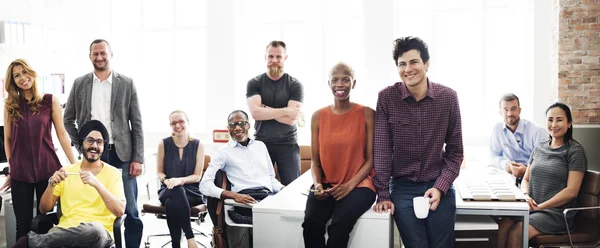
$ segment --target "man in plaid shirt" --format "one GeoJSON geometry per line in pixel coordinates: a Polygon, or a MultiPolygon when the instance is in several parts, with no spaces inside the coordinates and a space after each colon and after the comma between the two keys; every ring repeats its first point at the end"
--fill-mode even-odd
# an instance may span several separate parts
{"type": "Polygon", "coordinates": [[[407,37],[395,39],[393,57],[402,81],[387,87],[379,93],[374,123],[375,130],[374,151],[374,168],[376,172],[374,182],[378,195],[377,204],[373,207],[376,212],[392,212],[405,247],[453,247],[456,206],[455,201],[455,193],[452,184],[458,174],[463,158],[463,150],[460,109],[456,92],[449,87],[429,81],[426,74],[430,64],[427,45],[418,38],[407,37]],[[413,210],[413,197],[424,196],[429,198],[430,210],[427,219],[418,219],[413,210]]]}

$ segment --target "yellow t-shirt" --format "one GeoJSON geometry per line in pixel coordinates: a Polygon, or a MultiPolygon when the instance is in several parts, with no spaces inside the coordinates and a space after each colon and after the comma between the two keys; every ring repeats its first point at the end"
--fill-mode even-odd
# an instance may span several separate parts
{"type": "MultiPolygon", "coordinates": [[[[53,195],[60,197],[60,202],[62,215],[59,221],[58,227],[65,228],[75,227],[84,222],[97,222],[102,224],[108,232],[112,235],[113,231],[113,224],[116,216],[109,211],[96,189],[89,185],[83,183],[79,175],[69,175],[65,180],[55,186],[53,195]]],[[[95,176],[102,185],[115,196],[110,201],[125,200],[121,171],[106,163],[102,163],[104,168],[95,176]]],[[[80,162],[63,167],[69,173],[73,172],[78,173],[81,169],[81,162],[80,162]]]]}

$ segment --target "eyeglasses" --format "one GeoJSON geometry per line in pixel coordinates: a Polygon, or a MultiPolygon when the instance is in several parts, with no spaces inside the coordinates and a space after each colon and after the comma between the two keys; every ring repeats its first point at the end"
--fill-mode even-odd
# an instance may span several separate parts
{"type": "Polygon", "coordinates": [[[105,142],[105,140],[101,139],[94,139],[90,137],[89,138],[85,138],[84,141],[85,141],[87,145],[93,145],[95,143],[99,146],[103,146],[105,142]]]}
{"type": "Polygon", "coordinates": [[[228,125],[230,128],[234,128],[239,125],[241,127],[245,127],[246,124],[248,124],[248,121],[240,121],[238,122],[229,122],[228,125]]]}
{"type": "Polygon", "coordinates": [[[183,126],[185,122],[185,120],[181,120],[177,121],[174,121],[169,124],[173,127],[177,125],[177,124],[181,124],[179,125],[183,126]]]}

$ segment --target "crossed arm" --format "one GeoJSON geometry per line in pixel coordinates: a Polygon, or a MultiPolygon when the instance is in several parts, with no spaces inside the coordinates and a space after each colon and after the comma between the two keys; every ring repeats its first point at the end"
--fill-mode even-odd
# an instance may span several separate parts
{"type": "Polygon", "coordinates": [[[256,120],[271,120],[273,119],[281,123],[289,125],[294,125],[298,117],[301,113],[302,103],[298,101],[293,100],[289,100],[287,107],[281,108],[273,108],[262,104],[262,98],[259,94],[247,98],[247,103],[249,107],[252,118],[256,120]]]}

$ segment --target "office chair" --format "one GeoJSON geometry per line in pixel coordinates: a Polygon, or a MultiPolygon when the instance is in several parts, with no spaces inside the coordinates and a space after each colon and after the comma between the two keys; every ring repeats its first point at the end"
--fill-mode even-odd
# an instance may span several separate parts
{"type": "MultiPolygon", "coordinates": [[[[150,202],[143,204],[142,211],[141,209],[142,214],[150,213],[151,214],[155,214],[157,218],[166,219],[166,210],[165,208],[158,199],[157,199],[150,202]]],[[[201,204],[196,206],[191,206],[191,215],[190,221],[194,221],[199,225],[205,221],[205,217],[207,213],[207,209],[206,204],[201,204]]],[[[149,241],[151,237],[170,237],[170,233],[166,233],[164,234],[158,234],[148,235],[144,245],[146,248],[150,248],[150,241],[149,241]]],[[[205,154],[203,171],[205,171],[210,161],[210,156],[205,154]]],[[[195,235],[201,235],[206,237],[210,237],[206,234],[196,229],[192,225],[192,229],[195,235]]],[[[150,197],[149,182],[147,182],[146,186],[149,199],[150,197]]],[[[172,242],[170,240],[161,246],[164,247],[172,242]]],[[[199,244],[204,247],[207,247],[198,241],[195,242],[199,244]]]]}
{"type": "Polygon", "coordinates": [[[565,223],[567,224],[567,233],[563,235],[542,235],[534,237],[530,240],[529,245],[535,247],[561,246],[582,247],[600,247],[600,172],[589,170],[585,174],[577,200],[577,208],[569,208],[564,210],[563,214],[565,223]],[[566,218],[567,213],[571,211],[578,211],[574,221],[574,231],[570,232],[566,218]]]}
{"type": "MultiPolygon", "coordinates": [[[[45,215],[41,214],[36,216],[32,221],[31,226],[31,231],[40,234],[44,234],[48,232],[53,226],[58,224],[60,217],[62,214],[60,210],[60,202],[57,206],[57,211],[49,212],[45,215]]],[[[123,227],[126,216],[125,214],[122,216],[116,218],[113,224],[113,228],[114,244],[108,247],[113,248],[120,248],[125,247],[123,236],[124,236],[124,229],[123,227]]]]}

